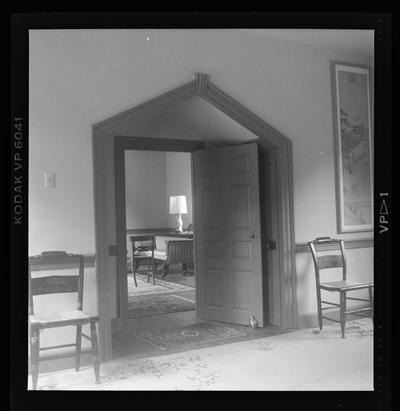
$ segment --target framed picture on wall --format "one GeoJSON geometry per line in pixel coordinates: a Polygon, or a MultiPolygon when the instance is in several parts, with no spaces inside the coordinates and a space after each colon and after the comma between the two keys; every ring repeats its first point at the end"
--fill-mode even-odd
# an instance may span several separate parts
{"type": "Polygon", "coordinates": [[[341,63],[331,62],[335,140],[336,195],[337,203],[337,221],[339,233],[366,231],[373,231],[373,148],[370,85],[370,68],[341,63]]]}

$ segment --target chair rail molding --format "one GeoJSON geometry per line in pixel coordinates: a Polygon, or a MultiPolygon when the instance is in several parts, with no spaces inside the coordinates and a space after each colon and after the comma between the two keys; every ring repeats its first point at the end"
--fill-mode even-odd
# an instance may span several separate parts
{"type": "MultiPolygon", "coordinates": [[[[374,238],[356,238],[352,239],[344,239],[345,250],[353,249],[368,248],[372,248],[374,245],[374,238]]],[[[310,252],[310,248],[306,242],[302,242],[300,243],[296,243],[296,253],[310,252]]],[[[320,245],[321,250],[328,251],[334,247],[327,245],[320,245]]]]}

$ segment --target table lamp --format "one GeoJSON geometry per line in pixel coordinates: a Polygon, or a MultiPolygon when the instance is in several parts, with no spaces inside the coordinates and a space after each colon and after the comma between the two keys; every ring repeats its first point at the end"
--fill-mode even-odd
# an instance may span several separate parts
{"type": "Polygon", "coordinates": [[[187,212],[186,196],[182,195],[178,195],[180,196],[171,196],[170,199],[170,214],[177,214],[176,231],[180,233],[184,232],[183,231],[182,227],[183,223],[181,214],[186,214],[187,212]]]}

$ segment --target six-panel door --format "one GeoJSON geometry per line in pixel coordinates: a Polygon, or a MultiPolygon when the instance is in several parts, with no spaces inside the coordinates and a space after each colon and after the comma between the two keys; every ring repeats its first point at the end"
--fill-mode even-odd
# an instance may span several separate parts
{"type": "Polygon", "coordinates": [[[262,327],[264,325],[263,308],[260,213],[258,153],[256,142],[247,144],[196,151],[194,157],[196,244],[196,253],[198,273],[198,314],[201,319],[248,325],[250,313],[254,315],[262,327]]]}

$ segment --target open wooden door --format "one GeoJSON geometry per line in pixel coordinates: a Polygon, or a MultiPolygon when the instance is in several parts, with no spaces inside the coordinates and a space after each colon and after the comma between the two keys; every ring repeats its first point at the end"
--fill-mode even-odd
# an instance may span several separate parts
{"type": "Polygon", "coordinates": [[[248,324],[250,313],[255,316],[260,326],[264,325],[260,215],[259,180],[258,149],[257,142],[240,145],[194,151],[195,224],[195,240],[197,265],[198,315],[200,319],[211,320],[239,324],[248,324]]]}

